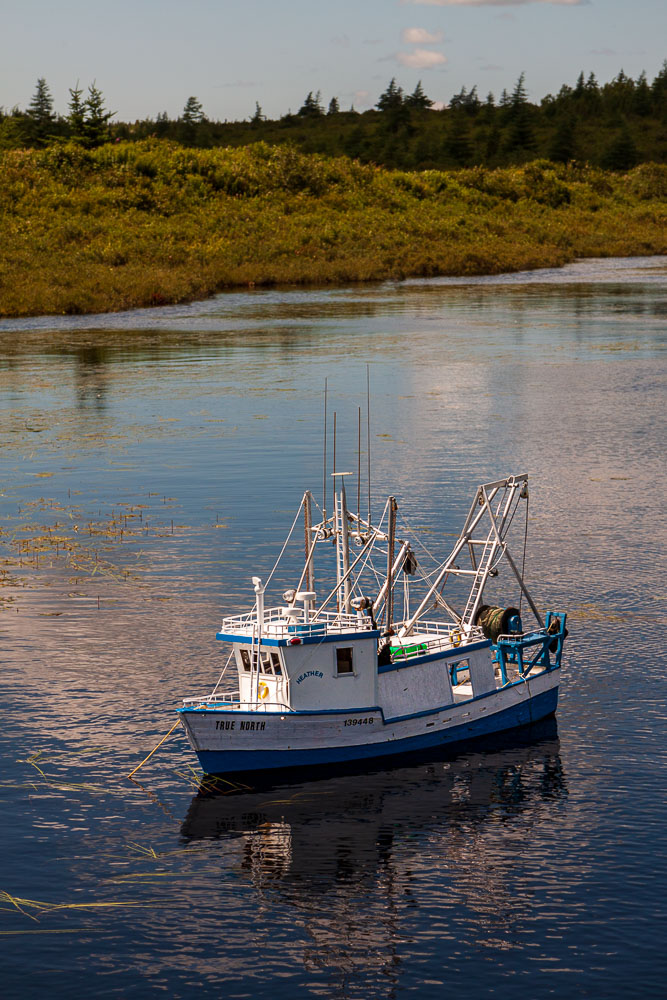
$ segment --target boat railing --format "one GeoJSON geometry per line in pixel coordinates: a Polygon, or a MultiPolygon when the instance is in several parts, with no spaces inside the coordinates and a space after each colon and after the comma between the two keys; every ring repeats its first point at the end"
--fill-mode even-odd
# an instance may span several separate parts
{"type": "Polygon", "coordinates": [[[420,620],[415,626],[415,631],[420,634],[425,633],[449,637],[460,635],[463,641],[478,641],[484,638],[482,629],[478,626],[464,626],[457,622],[449,622],[420,620]]]}
{"type": "MultiPolygon", "coordinates": [[[[336,612],[314,612],[310,621],[304,621],[297,618],[286,618],[282,607],[264,609],[262,628],[263,634],[276,638],[288,638],[295,635],[313,637],[329,634],[372,630],[373,626],[370,618],[352,614],[336,612]]],[[[255,611],[224,618],[220,629],[220,633],[235,634],[257,634],[257,619],[255,611]]]]}
{"type": "Polygon", "coordinates": [[[225,692],[217,692],[206,695],[184,698],[183,703],[183,707],[190,707],[205,702],[209,702],[214,700],[217,702],[235,702],[239,700],[239,693],[237,689],[225,692]]]}
{"type": "Polygon", "coordinates": [[[463,628],[456,624],[444,624],[440,622],[425,622],[420,620],[418,627],[420,631],[413,637],[407,636],[399,640],[393,639],[397,647],[400,641],[400,648],[392,648],[392,662],[397,662],[444,651],[460,648],[462,655],[465,655],[465,649],[468,644],[484,640],[484,635],[482,629],[478,627],[469,627],[463,628]]]}
{"type": "Polygon", "coordinates": [[[247,701],[241,701],[238,692],[234,692],[218,693],[205,696],[187,698],[183,699],[183,708],[211,710],[219,709],[225,710],[257,712],[259,711],[285,714],[294,711],[287,703],[263,700],[247,701]]]}
{"type": "Polygon", "coordinates": [[[566,614],[558,612],[547,612],[545,626],[520,633],[498,635],[496,642],[496,661],[499,667],[504,681],[507,681],[507,666],[511,664],[517,667],[520,678],[526,677],[536,666],[546,670],[560,666],[563,644],[567,631],[565,626],[566,614]],[[553,663],[550,655],[553,654],[553,663]]]}

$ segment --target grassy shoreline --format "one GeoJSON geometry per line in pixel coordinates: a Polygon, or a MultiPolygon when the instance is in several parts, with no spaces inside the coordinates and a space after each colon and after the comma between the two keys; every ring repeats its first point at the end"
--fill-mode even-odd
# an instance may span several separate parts
{"type": "Polygon", "coordinates": [[[192,150],[155,139],[140,143],[120,143],[88,151],[74,145],[0,152],[0,317],[108,312],[201,299],[227,288],[280,284],[323,285],[419,276],[489,274],[562,265],[578,257],[667,254],[667,166],[645,164],[621,175],[578,164],[556,165],[544,160],[513,168],[414,172],[390,171],[344,159],[302,154],[291,148],[256,145],[234,149],[192,150]]]}

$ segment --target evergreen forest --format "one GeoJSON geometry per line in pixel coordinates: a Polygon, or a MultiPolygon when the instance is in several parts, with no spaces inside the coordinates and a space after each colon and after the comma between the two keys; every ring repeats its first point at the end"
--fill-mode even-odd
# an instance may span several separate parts
{"type": "Polygon", "coordinates": [[[173,120],[164,111],[152,118],[130,122],[118,121],[95,82],[84,91],[77,82],[69,91],[66,115],[55,113],[53,96],[45,79],[38,80],[33,98],[25,110],[0,108],[0,149],[36,148],[73,140],[91,149],[109,142],[164,138],[185,146],[205,149],[246,146],[258,142],[274,145],[290,144],[301,152],[350,157],[364,163],[405,170],[453,169],[480,166],[490,168],[520,165],[539,158],[558,163],[583,162],[609,170],[625,171],[643,162],[667,163],[667,61],[652,82],[643,73],[635,80],[621,71],[609,82],[600,84],[593,74],[581,73],[573,85],[564,84],[556,95],[547,95],[537,104],[528,100],[524,74],[497,98],[492,94],[480,95],[477,86],[465,87],[451,97],[446,107],[437,110],[420,83],[408,94],[393,78],[372,109],[359,114],[355,109],[342,110],[337,96],[323,102],[320,91],[307,93],[299,110],[270,121],[258,103],[245,121],[213,121],[196,96],[187,97],[181,114],[173,120]]]}

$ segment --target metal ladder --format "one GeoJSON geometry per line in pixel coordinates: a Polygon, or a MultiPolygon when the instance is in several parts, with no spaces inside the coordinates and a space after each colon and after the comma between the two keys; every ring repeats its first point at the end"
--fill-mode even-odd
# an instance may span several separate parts
{"type": "Polygon", "coordinates": [[[492,528],[487,538],[477,569],[461,621],[463,625],[473,625],[473,615],[476,613],[482,591],[487,579],[492,560],[497,550],[498,543],[492,528]]]}

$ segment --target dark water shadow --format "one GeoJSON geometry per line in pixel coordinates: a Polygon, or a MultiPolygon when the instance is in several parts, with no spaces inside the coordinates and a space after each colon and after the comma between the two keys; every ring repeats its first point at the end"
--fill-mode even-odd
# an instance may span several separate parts
{"type": "Polygon", "coordinates": [[[253,787],[206,777],[191,802],[180,832],[185,841],[221,838],[232,833],[251,833],[278,823],[288,823],[292,829],[315,825],[329,828],[333,820],[349,828],[370,823],[379,830],[388,824],[409,828],[450,821],[462,812],[482,816],[487,812],[500,810],[508,817],[540,801],[561,799],[567,796],[567,784],[561,760],[556,718],[551,718],[508,734],[476,740],[473,748],[462,745],[455,751],[443,749],[402,758],[401,764],[384,763],[372,771],[365,767],[305,771],[257,783],[253,787]]]}

